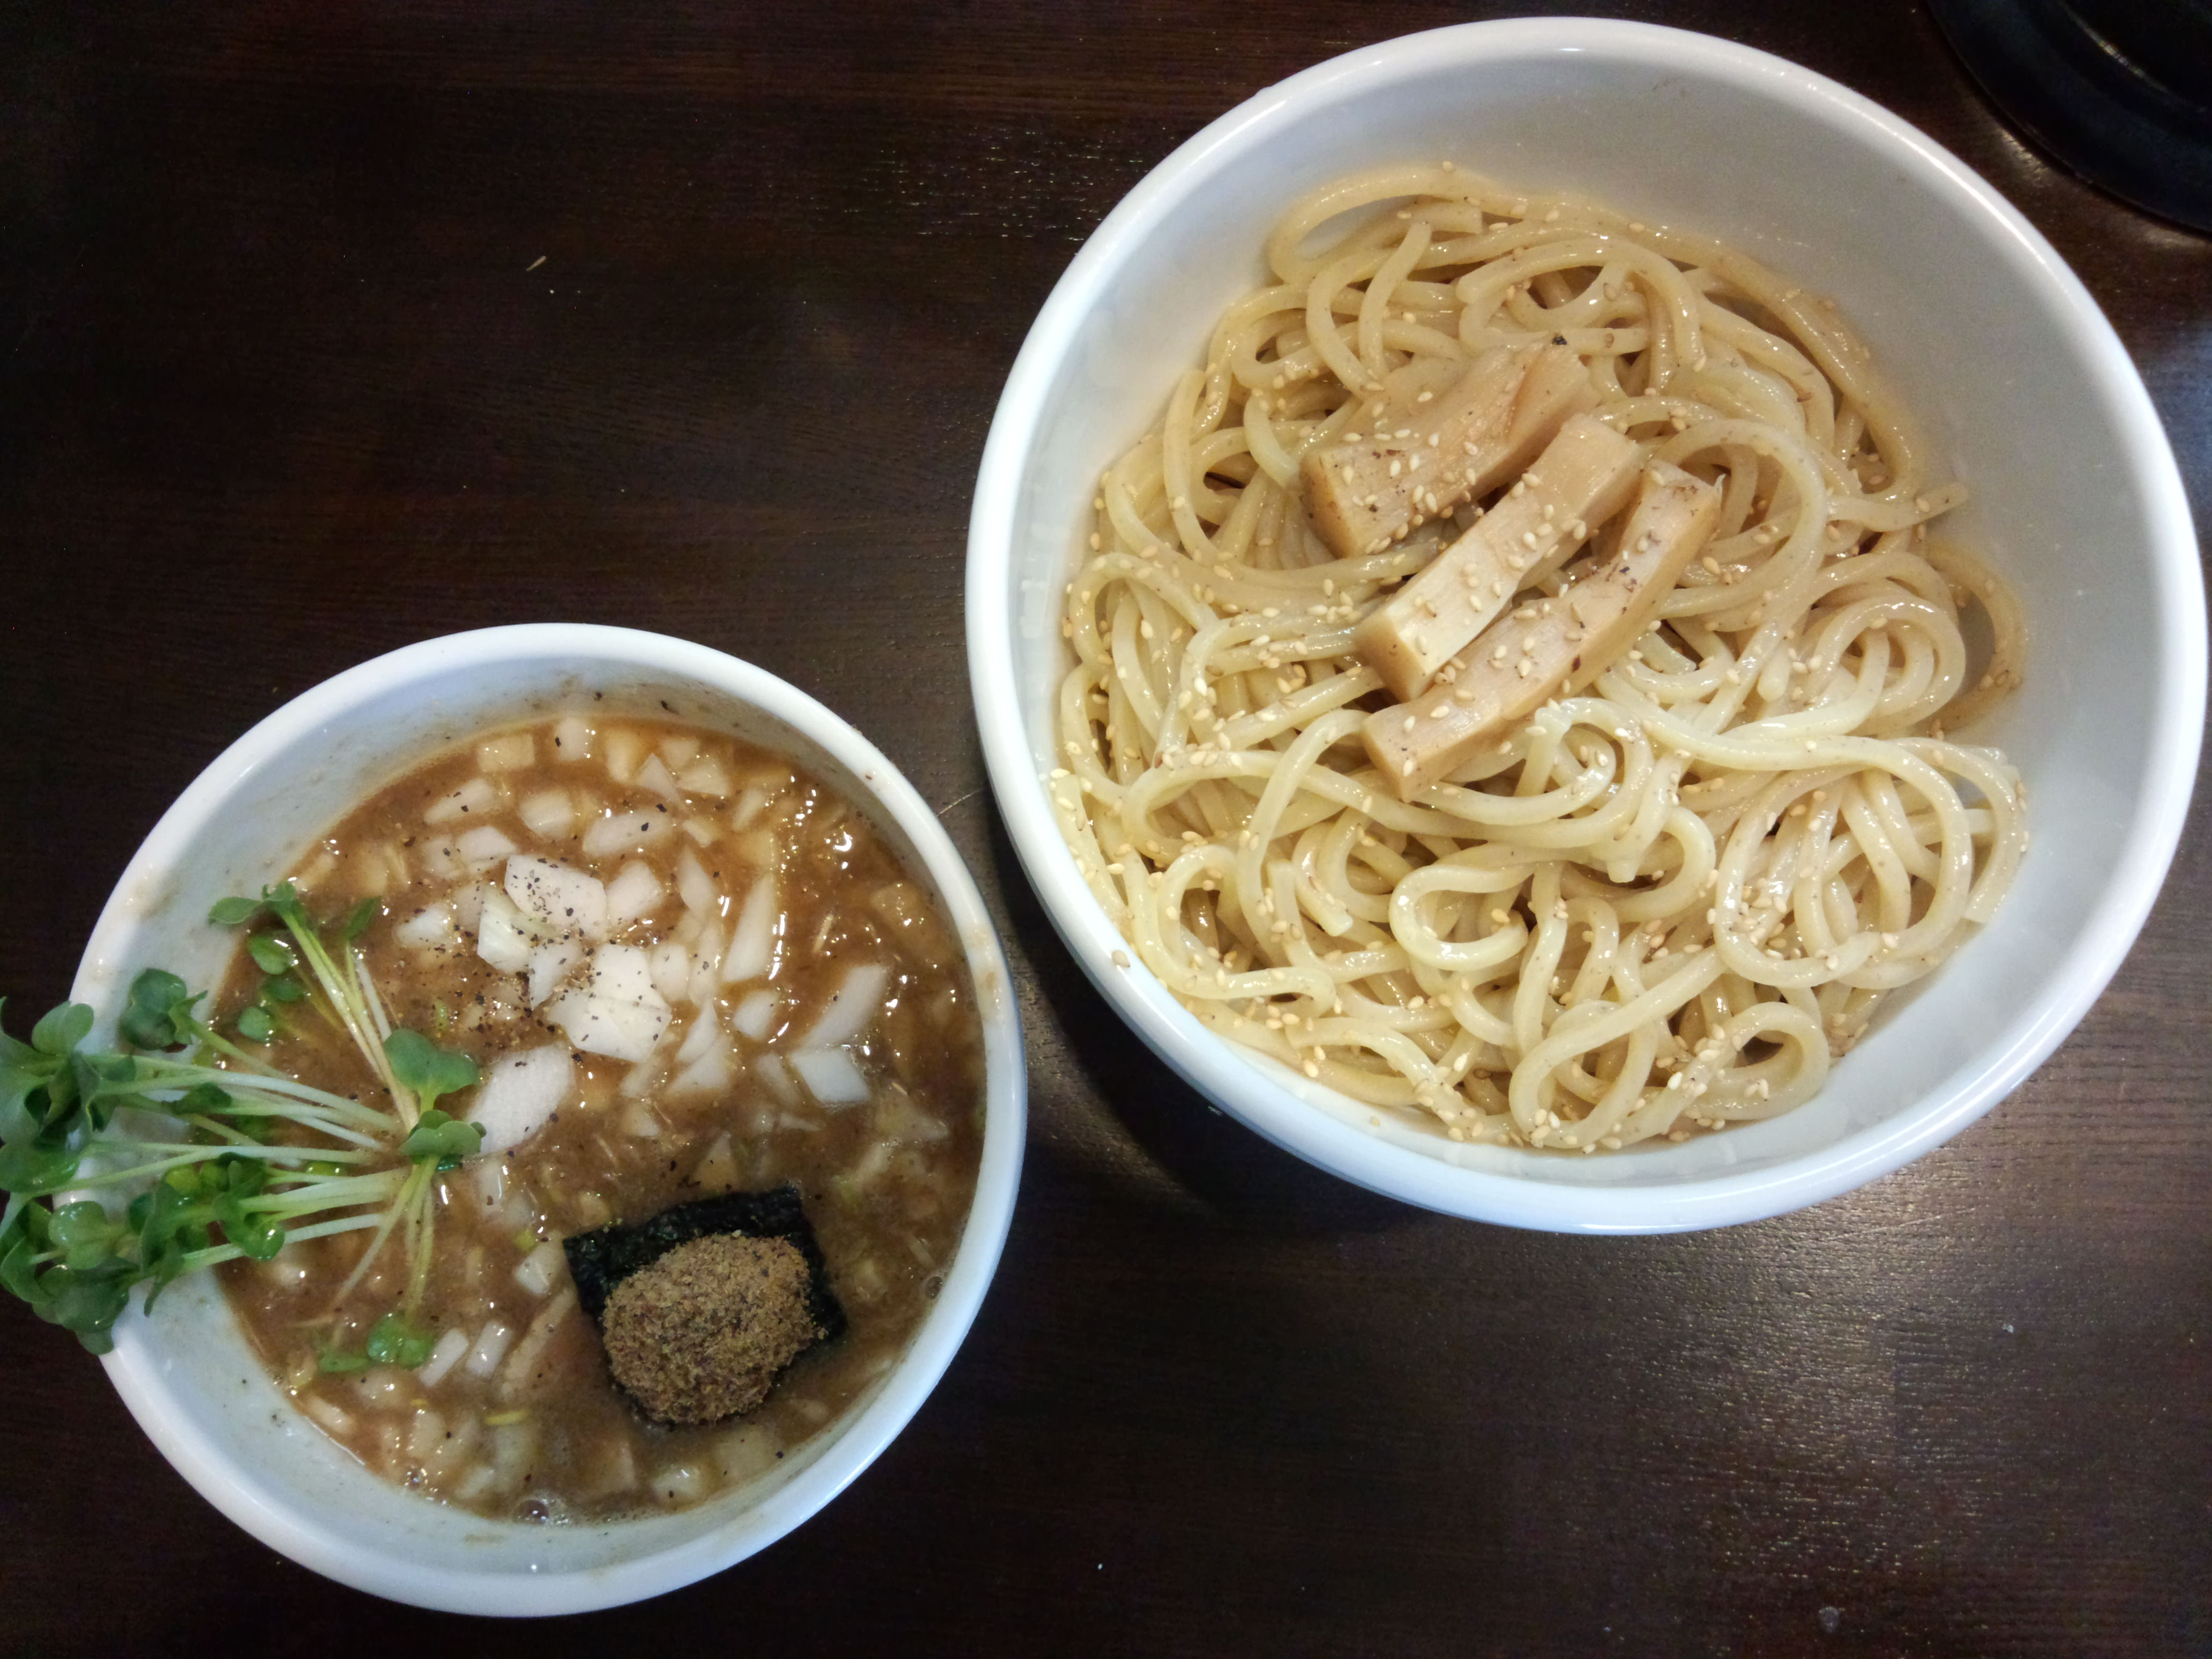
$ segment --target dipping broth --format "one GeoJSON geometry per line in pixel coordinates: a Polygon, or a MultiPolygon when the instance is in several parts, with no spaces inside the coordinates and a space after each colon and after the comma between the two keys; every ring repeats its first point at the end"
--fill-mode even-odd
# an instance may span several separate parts
{"type": "MultiPolygon", "coordinates": [[[[485,1081],[439,1104],[486,1127],[483,1152],[438,1177],[426,1276],[412,1326],[435,1342],[419,1366],[365,1363],[368,1336],[407,1294],[408,1257],[389,1242],[351,1291],[332,1301],[363,1255],[365,1231],[290,1243],[273,1261],[224,1267],[226,1289],[252,1341],[303,1413],[385,1477],[490,1517],[592,1521],[691,1504],[754,1477],[837,1419],[905,1350],[957,1246],[974,1189],[981,1144],[983,1060],[972,982],[937,904],[851,805],[777,756],[714,732],[670,723],[573,716],[489,733],[422,765],[348,816],[290,874],[318,915],[336,916],[374,896],[383,909],[359,941],[392,1024],[475,1059],[485,1081]],[[800,1355],[754,1412],[702,1428],[649,1424],[611,1380],[599,1334],[577,1304],[561,1240],[709,1194],[798,1185],[849,1328],[800,1355]]],[[[279,1022],[268,1058],[286,1073],[369,1100],[380,1086],[353,1046],[297,1003],[281,1003],[241,950],[221,998],[227,1018],[258,1003],[279,1022]]]]}

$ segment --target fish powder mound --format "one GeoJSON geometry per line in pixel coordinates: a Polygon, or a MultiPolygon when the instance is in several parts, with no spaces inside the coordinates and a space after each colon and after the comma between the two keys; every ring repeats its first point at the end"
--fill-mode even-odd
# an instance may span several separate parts
{"type": "Polygon", "coordinates": [[[618,1284],[606,1302],[603,1322],[604,1340],[612,1375],[649,1418],[671,1425],[702,1425],[750,1410],[764,1400],[778,1373],[824,1334],[808,1310],[809,1265],[799,1249],[783,1239],[717,1234],[682,1244],[618,1284]]]}

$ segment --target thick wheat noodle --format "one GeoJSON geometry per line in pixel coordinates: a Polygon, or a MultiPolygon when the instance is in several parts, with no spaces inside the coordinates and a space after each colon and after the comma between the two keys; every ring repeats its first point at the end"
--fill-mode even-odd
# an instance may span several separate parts
{"type": "Polygon", "coordinates": [[[1412,165],[1335,182],[1293,207],[1266,245],[1274,280],[1229,307],[1205,362],[1168,387],[1162,421],[1101,476],[1089,554],[1070,585],[1063,631],[1075,657],[1056,703],[1061,758],[1047,787],[1082,874],[1142,962],[1212,1029],[1370,1106],[1460,1139],[1590,1152],[1776,1115],[1809,1098],[1890,991],[1933,971],[2001,901],[2027,844],[2023,787],[2002,756],[1942,734],[2018,683],[2026,628],[2010,593],[1981,556],[1927,531],[1964,493],[1931,477],[1924,443],[1832,308],[1722,244],[1571,198],[1523,197],[1453,167],[1412,165]],[[1365,556],[1337,559],[1309,526],[1301,497],[1301,458],[1347,430],[1363,398],[1415,356],[1452,359],[1544,339],[1565,340],[1589,365],[1601,420],[1723,489],[1715,538],[1661,606],[1661,623],[1574,696],[1559,696],[1454,775],[1401,802],[1371,767],[1357,734],[1388,693],[1352,647],[1358,622],[1479,515],[1478,503],[1365,556]],[[1978,672],[1960,617],[1979,611],[1991,645],[1978,672]]]}

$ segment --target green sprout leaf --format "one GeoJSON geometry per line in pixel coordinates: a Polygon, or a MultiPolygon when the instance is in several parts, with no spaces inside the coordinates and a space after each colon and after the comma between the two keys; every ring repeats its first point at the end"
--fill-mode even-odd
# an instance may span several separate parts
{"type": "Polygon", "coordinates": [[[120,1218],[111,1216],[103,1206],[94,1200],[82,1200],[63,1205],[54,1210],[48,1229],[51,1245],[62,1250],[64,1265],[75,1271],[88,1271],[112,1257],[117,1243],[125,1236],[125,1228],[120,1218]]]}
{"type": "Polygon", "coordinates": [[[262,988],[264,997],[277,1003],[294,1004],[304,1000],[307,994],[306,988],[296,978],[289,974],[272,976],[264,981],[262,988]]]}
{"type": "Polygon", "coordinates": [[[455,1120],[442,1110],[434,1109],[425,1112],[400,1148],[403,1155],[417,1163],[435,1161],[441,1170],[454,1167],[480,1150],[483,1133],[481,1125],[455,1120]]]}
{"type": "Polygon", "coordinates": [[[280,1222],[245,1207],[245,1200],[258,1196],[266,1189],[269,1166],[264,1160],[224,1158],[209,1171],[218,1178],[212,1197],[213,1217],[222,1226],[226,1242],[236,1246],[248,1259],[262,1262],[272,1259],[284,1245],[285,1231],[280,1222]]]}
{"type": "Polygon", "coordinates": [[[177,975],[158,969],[149,969],[136,977],[130,990],[128,1004],[117,1026],[121,1037],[136,1048],[156,1051],[174,1048],[193,1042],[200,1029],[191,1011],[198,1000],[177,975]]]}
{"type": "Polygon", "coordinates": [[[341,929],[343,938],[349,942],[358,939],[383,913],[384,906],[381,897],[373,895],[362,900],[348,915],[341,929]]]}
{"type": "Polygon", "coordinates": [[[31,1039],[32,1047],[41,1054],[58,1058],[70,1054],[89,1032],[94,1022],[94,1011],[84,1004],[64,1003],[51,1011],[34,1025],[31,1039]]]}
{"type": "Polygon", "coordinates": [[[112,1349],[112,1326],[126,1305],[131,1282],[130,1268],[121,1261],[111,1261],[90,1272],[78,1273],[63,1265],[50,1268],[38,1278],[41,1299],[32,1304],[40,1316],[77,1334],[83,1347],[98,1355],[112,1349]]]}
{"type": "Polygon", "coordinates": [[[218,926],[231,927],[244,925],[254,920],[264,908],[263,900],[240,896],[228,896],[217,901],[210,912],[210,921],[218,926]]]}
{"type": "Polygon", "coordinates": [[[298,954],[289,941],[276,934],[259,933],[249,937],[246,942],[247,953],[265,975],[284,974],[295,965],[298,954]]]}
{"type": "Polygon", "coordinates": [[[234,1026],[240,1036],[252,1042],[265,1043],[272,1038],[276,1030],[274,1019],[265,1009],[255,1006],[241,1010],[234,1021],[234,1026]]]}
{"type": "Polygon", "coordinates": [[[35,1250],[30,1239],[24,1237],[16,1240],[0,1254],[0,1284],[21,1299],[36,1308],[43,1299],[40,1292],[35,1250]]]}
{"type": "Polygon", "coordinates": [[[384,1040],[383,1049],[396,1081],[411,1091],[426,1117],[438,1097],[474,1085],[480,1079],[476,1063],[465,1054],[439,1049],[426,1038],[410,1030],[398,1030],[384,1040]]]}
{"type": "Polygon", "coordinates": [[[0,1186],[15,1196],[41,1197],[65,1188],[76,1179],[87,1135],[69,1134],[51,1144],[41,1139],[21,1145],[11,1143],[0,1149],[0,1186]]]}
{"type": "Polygon", "coordinates": [[[428,1362],[435,1343],[436,1334],[412,1326],[400,1313],[393,1312],[386,1314],[373,1328],[366,1344],[366,1358],[374,1363],[396,1365],[407,1370],[415,1370],[428,1362]]]}
{"type": "Polygon", "coordinates": [[[233,1097],[222,1087],[211,1082],[202,1082],[189,1090],[168,1109],[179,1115],[210,1115],[222,1112],[233,1104],[233,1097]]]}

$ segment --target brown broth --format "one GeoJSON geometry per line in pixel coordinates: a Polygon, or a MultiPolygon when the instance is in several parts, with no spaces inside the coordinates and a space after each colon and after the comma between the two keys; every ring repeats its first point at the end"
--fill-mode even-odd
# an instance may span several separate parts
{"type": "MultiPolygon", "coordinates": [[[[372,1326],[402,1301],[409,1273],[401,1247],[388,1243],[354,1293],[331,1304],[369,1237],[360,1231],[289,1244],[274,1261],[222,1268],[229,1298],[264,1358],[303,1411],[374,1470],[442,1500],[499,1518],[590,1521],[690,1504],[757,1475],[834,1420],[902,1352],[930,1304],[961,1237],[980,1158],[982,1061],[972,983],[937,905],[849,805],[775,756],[713,732],[659,721],[572,718],[487,734],[422,765],[349,815],[292,872],[319,916],[380,895],[385,912],[361,941],[392,1021],[489,1066],[505,1054],[557,1046],[570,1050],[574,1082],[545,1125],[501,1157],[488,1154],[441,1176],[418,1327],[466,1335],[471,1352],[435,1379],[389,1364],[331,1373],[324,1356],[359,1352],[372,1326]],[[672,1430],[646,1423],[610,1380],[596,1330],[576,1306],[559,1239],[611,1222],[637,1222],[688,1199],[796,1182],[850,1323],[846,1335],[801,1355],[756,1412],[713,1426],[672,1430]],[[609,882],[641,862],[665,890],[647,915],[611,927],[608,942],[645,947],[673,1017],[641,1063],[580,1051],[551,1018],[558,994],[532,1008],[525,979],[477,956],[483,883],[501,884],[497,842],[609,882]],[[834,1108],[817,1103],[781,1058],[812,1024],[850,967],[866,962],[890,969],[881,1011],[848,1048],[869,1081],[868,1101],[834,1108]],[[765,974],[731,984],[700,958],[723,959],[753,884],[773,876],[780,922],[765,974]],[[704,991],[726,1060],[703,1062],[685,1048],[704,991]],[[643,846],[589,854],[609,840],[623,823],[642,827],[643,846]],[[442,902],[471,923],[443,930],[422,916],[442,902]],[[478,1341],[494,1324],[509,1333],[503,1353],[478,1341]],[[759,1041],[732,1029],[739,1016],[763,1032],[759,1041]],[[763,1024],[760,993],[778,997],[763,1024]]],[[[270,1058],[289,1074],[372,1102],[382,1092],[356,1051],[295,1005],[270,1004],[283,1021],[270,1058]]],[[[220,1005],[233,1012],[261,994],[261,975],[241,949],[220,1005]]],[[[441,1103],[468,1117],[472,1094],[441,1103]]]]}

